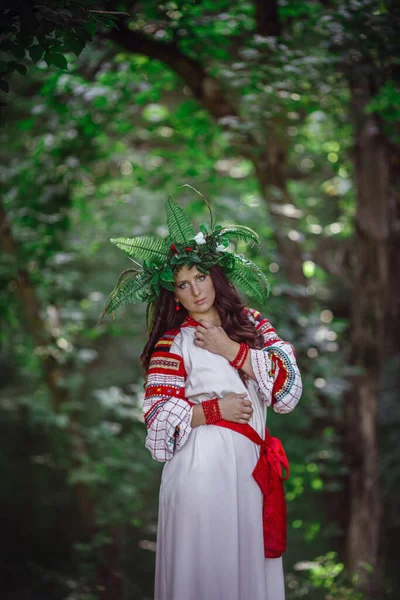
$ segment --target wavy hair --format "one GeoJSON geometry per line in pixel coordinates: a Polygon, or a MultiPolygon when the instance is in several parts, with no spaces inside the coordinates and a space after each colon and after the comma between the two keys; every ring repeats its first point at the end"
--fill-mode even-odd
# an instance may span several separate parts
{"type": "MultiPolygon", "coordinates": [[[[220,266],[216,265],[209,269],[215,292],[215,298],[214,305],[221,320],[221,324],[227,335],[234,341],[247,343],[252,348],[259,349],[263,348],[263,335],[257,331],[244,312],[245,307],[238,293],[220,266]]],[[[159,298],[152,328],[149,335],[149,339],[143,350],[140,359],[146,375],[149,364],[156,342],[168,331],[180,327],[189,312],[182,306],[180,311],[176,311],[174,293],[168,289],[163,288],[159,298]]],[[[245,380],[249,377],[240,371],[241,378],[245,380]]]]}

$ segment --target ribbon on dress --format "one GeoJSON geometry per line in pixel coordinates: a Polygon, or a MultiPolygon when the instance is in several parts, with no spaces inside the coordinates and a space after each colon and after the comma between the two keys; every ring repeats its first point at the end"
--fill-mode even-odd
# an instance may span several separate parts
{"type": "Polygon", "coordinates": [[[260,456],[252,474],[263,494],[263,520],[264,552],[265,558],[280,558],[286,549],[287,526],[286,517],[286,503],[283,482],[288,479],[290,473],[288,460],[280,440],[271,436],[266,428],[264,441],[250,424],[240,424],[224,420],[220,420],[215,424],[235,431],[244,435],[260,447],[260,456]],[[283,478],[282,467],[286,470],[286,474],[283,478]]]}

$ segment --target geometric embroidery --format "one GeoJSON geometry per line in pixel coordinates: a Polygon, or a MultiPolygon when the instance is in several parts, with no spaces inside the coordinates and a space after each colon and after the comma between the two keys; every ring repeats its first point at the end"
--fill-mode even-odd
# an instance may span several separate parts
{"type": "Polygon", "coordinates": [[[162,370],[168,370],[179,371],[181,366],[179,360],[171,357],[167,358],[163,357],[153,356],[150,361],[149,370],[154,368],[158,368],[162,370]]]}
{"type": "Polygon", "coordinates": [[[289,342],[285,342],[279,337],[269,321],[262,316],[260,312],[247,307],[243,310],[248,318],[262,334],[264,339],[263,351],[268,355],[268,359],[263,360],[256,350],[252,355],[252,360],[257,378],[264,396],[268,404],[273,407],[276,412],[290,412],[296,405],[300,397],[302,388],[301,377],[297,365],[290,356],[292,352],[295,360],[295,349],[289,342]],[[290,355],[282,348],[290,348],[290,355]]]}
{"type": "Polygon", "coordinates": [[[194,404],[185,397],[185,391],[186,373],[182,357],[177,354],[171,352],[171,348],[180,329],[178,328],[164,334],[156,344],[150,359],[145,388],[145,395],[143,405],[144,420],[147,429],[146,446],[150,451],[154,459],[164,462],[170,460],[174,455],[176,450],[186,441],[191,429],[191,408],[194,404]]]}
{"type": "MultiPolygon", "coordinates": [[[[185,387],[187,375],[182,357],[170,351],[176,337],[180,332],[180,327],[165,333],[156,344],[150,360],[145,389],[145,396],[143,406],[144,418],[147,429],[146,445],[155,459],[164,462],[172,459],[175,453],[185,442],[191,430],[192,409],[193,403],[185,395],[185,387]]],[[[291,344],[280,339],[270,322],[257,311],[246,307],[244,311],[248,318],[263,336],[264,340],[263,351],[251,350],[253,368],[257,378],[258,388],[268,406],[272,406],[277,413],[290,412],[298,402],[302,387],[301,378],[296,364],[291,355],[294,349],[291,344]]]]}

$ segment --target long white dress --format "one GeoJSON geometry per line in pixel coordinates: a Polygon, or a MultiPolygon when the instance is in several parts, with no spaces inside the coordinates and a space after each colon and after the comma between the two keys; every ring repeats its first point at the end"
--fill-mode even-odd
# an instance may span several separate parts
{"type": "Polygon", "coordinates": [[[165,461],[161,480],[156,555],[155,590],[154,600],[285,600],[282,558],[264,559],[262,516],[263,495],[252,474],[259,457],[260,447],[240,433],[214,425],[205,425],[191,428],[192,405],[231,392],[239,393],[246,392],[254,411],[249,423],[264,439],[267,405],[272,405],[277,412],[288,412],[294,408],[301,394],[301,382],[291,345],[277,338],[275,331],[265,319],[253,319],[260,314],[250,308],[249,318],[257,325],[263,322],[265,338],[272,342],[263,350],[251,350],[252,365],[257,378],[244,385],[237,370],[223,357],[194,345],[195,323],[188,320],[180,329],[167,336],[169,347],[168,354],[162,351],[154,354],[156,371],[161,361],[173,357],[184,370],[182,389],[169,397],[165,388],[178,387],[182,382],[159,371],[147,380],[148,393],[144,408],[149,427],[146,444],[155,459],[165,461]],[[284,351],[292,367],[290,390],[280,401],[272,402],[272,391],[279,369],[271,370],[274,347],[281,358],[284,351]]]}

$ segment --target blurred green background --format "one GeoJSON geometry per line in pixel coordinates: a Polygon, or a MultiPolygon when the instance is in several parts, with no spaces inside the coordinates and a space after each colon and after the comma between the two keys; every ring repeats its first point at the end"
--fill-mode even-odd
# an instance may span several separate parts
{"type": "Polygon", "coordinates": [[[129,306],[94,326],[120,271],[131,266],[130,261],[108,238],[149,234],[167,235],[163,205],[169,193],[188,211],[196,225],[209,218],[203,202],[184,183],[199,189],[211,202],[217,223],[241,223],[258,231],[263,249],[247,253],[269,276],[273,290],[265,307],[244,299],[270,319],[281,337],[294,343],[305,389],[298,407],[287,416],[268,412],[269,431],[282,439],[292,469],[286,488],[288,511],[288,549],[284,556],[287,600],[306,596],[312,600],[395,598],[400,583],[396,557],[400,538],[399,400],[400,335],[399,68],[400,13],[396,2],[342,1],[226,1],[46,2],[2,3],[0,86],[2,92],[1,169],[0,357],[1,503],[4,583],[1,596],[11,600],[152,600],[159,482],[162,468],[144,447],[145,433],[141,410],[144,383],[138,357],[146,341],[145,306],[129,306]]]}

